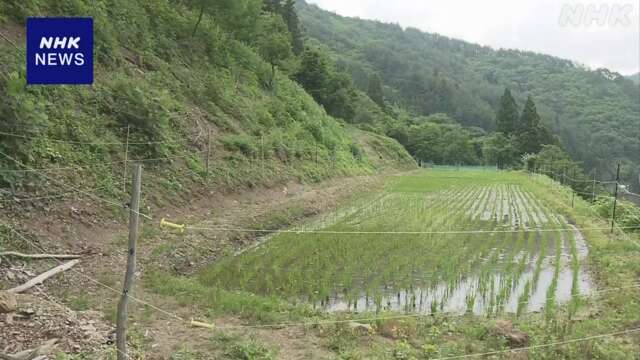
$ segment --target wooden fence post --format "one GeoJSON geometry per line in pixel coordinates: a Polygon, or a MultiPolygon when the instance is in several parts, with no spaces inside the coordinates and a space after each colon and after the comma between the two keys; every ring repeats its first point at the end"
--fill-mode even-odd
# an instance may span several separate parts
{"type": "Polygon", "coordinates": [[[620,163],[618,163],[617,168],[616,176],[615,189],[614,202],[612,211],[611,228],[611,233],[613,233],[615,224],[616,210],[617,204],[618,192],[620,176],[620,163]]]}
{"type": "Polygon", "coordinates": [[[128,360],[126,345],[126,326],[127,320],[129,295],[133,287],[136,265],[136,246],[138,234],[141,178],[142,168],[141,164],[136,164],[134,169],[131,198],[130,206],[129,229],[128,257],[122,295],[117,310],[116,336],[117,356],[117,360],[128,360]]]}

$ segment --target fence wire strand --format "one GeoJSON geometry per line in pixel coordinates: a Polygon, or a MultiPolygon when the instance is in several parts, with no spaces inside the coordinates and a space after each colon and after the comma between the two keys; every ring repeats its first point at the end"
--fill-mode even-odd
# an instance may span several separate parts
{"type": "MultiPolygon", "coordinates": [[[[153,220],[152,216],[127,208],[124,204],[109,200],[104,198],[91,192],[79,189],[69,185],[61,181],[55,179],[46,175],[41,172],[35,172],[44,178],[57,184],[63,187],[65,187],[71,190],[85,195],[109,205],[119,208],[126,209],[139,215],[149,220],[153,220]]],[[[0,155],[1,155],[13,161],[18,165],[27,169],[31,169],[18,160],[11,156],[1,151],[0,150],[0,155]]]]}

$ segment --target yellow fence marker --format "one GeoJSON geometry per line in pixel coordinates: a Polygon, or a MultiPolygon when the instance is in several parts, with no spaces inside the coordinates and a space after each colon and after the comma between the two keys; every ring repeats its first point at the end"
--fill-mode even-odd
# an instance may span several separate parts
{"type": "Polygon", "coordinates": [[[213,329],[211,330],[215,329],[215,326],[216,325],[203,322],[197,321],[192,319],[190,323],[191,325],[191,326],[204,328],[213,329]]]}
{"type": "Polygon", "coordinates": [[[184,233],[186,226],[185,224],[178,224],[167,221],[163,218],[162,218],[160,222],[160,227],[165,227],[179,230],[180,233],[184,233]]]}

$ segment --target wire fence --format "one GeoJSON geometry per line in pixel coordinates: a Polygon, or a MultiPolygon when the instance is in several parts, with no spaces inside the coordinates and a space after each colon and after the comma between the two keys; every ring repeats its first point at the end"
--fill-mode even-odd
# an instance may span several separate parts
{"type": "MultiPolygon", "coordinates": [[[[294,327],[303,327],[317,325],[328,325],[355,322],[372,322],[407,318],[426,317],[438,315],[450,317],[456,317],[469,315],[465,312],[436,312],[401,314],[375,316],[367,317],[355,317],[348,319],[331,320],[323,319],[307,321],[266,324],[230,325],[212,326],[219,330],[229,329],[275,328],[294,327]]],[[[187,325],[192,325],[192,321],[169,310],[161,308],[141,299],[129,295],[131,300],[161,313],[166,316],[180,321],[187,325]]],[[[115,294],[120,295],[122,292],[110,286],[105,284],[85,273],[72,267],[69,271],[115,294]]],[[[608,293],[640,289],[640,283],[629,285],[604,289],[592,292],[589,296],[594,296],[608,293]]],[[[32,241],[8,224],[1,224],[22,240],[37,250],[46,254],[47,252],[43,247],[32,241]]],[[[579,298],[588,299],[589,297],[582,294],[570,294],[569,298],[579,298]]],[[[60,264],[65,263],[56,257],[50,256],[50,259],[60,264]]],[[[517,303],[524,305],[528,304],[530,300],[524,300],[517,303]]],[[[553,299],[550,296],[547,300],[553,299]]],[[[191,316],[194,318],[199,316],[191,316]]]]}
{"type": "Polygon", "coordinates": [[[554,347],[594,340],[605,338],[632,334],[640,332],[640,328],[634,328],[625,330],[577,338],[540,344],[512,349],[507,349],[478,353],[435,358],[439,360],[458,359],[480,357],[485,357],[493,355],[507,354],[546,348],[554,347]]]}
{"type": "Polygon", "coordinates": [[[70,144],[74,145],[101,146],[124,146],[129,145],[127,146],[146,145],[144,146],[161,144],[164,145],[185,145],[189,143],[186,141],[155,141],[133,142],[128,141],[122,142],[96,142],[82,141],[66,140],[47,137],[40,137],[31,135],[18,134],[0,131],[0,135],[17,138],[27,139],[28,140],[44,140],[52,142],[70,144]]]}
{"type": "MultiPolygon", "coordinates": [[[[346,231],[290,229],[260,229],[242,228],[220,227],[207,227],[191,226],[183,224],[179,227],[189,230],[219,232],[240,232],[277,234],[281,233],[300,234],[319,234],[342,235],[434,235],[479,234],[516,233],[532,233],[555,232],[572,232],[577,230],[581,232],[610,230],[610,227],[570,228],[537,228],[513,229],[503,230],[499,229],[489,230],[462,230],[440,231],[346,231]]],[[[626,227],[617,227],[622,230],[633,230],[640,229],[640,226],[630,226],[626,227]]]]}
{"type": "MultiPolygon", "coordinates": [[[[60,193],[45,195],[26,197],[18,197],[12,196],[11,198],[1,199],[0,200],[1,203],[7,203],[11,202],[20,203],[26,202],[43,200],[58,199],[71,196],[78,195],[83,195],[83,193],[88,192],[92,193],[101,192],[114,187],[110,186],[103,186],[81,191],[71,191],[60,193]]],[[[113,186],[119,186],[118,182],[113,186]]]]}
{"type": "MultiPolygon", "coordinates": [[[[42,172],[36,172],[39,176],[52,182],[60,186],[69,190],[89,197],[110,206],[126,210],[127,209],[126,205],[121,202],[111,200],[107,199],[89,191],[84,190],[73,186],[68,185],[62,181],[56,179],[49,176],[42,172]]],[[[0,150],[0,155],[1,155],[17,164],[18,165],[26,169],[32,169],[15,158],[1,151],[0,150]]],[[[153,219],[151,216],[137,211],[133,211],[143,217],[149,220],[153,219]]]]}
{"type": "MultiPolygon", "coordinates": [[[[200,231],[229,232],[273,233],[354,235],[361,234],[428,235],[480,234],[524,232],[596,231],[607,230],[608,228],[599,227],[576,229],[561,228],[555,229],[474,230],[424,231],[354,231],[261,229],[226,227],[209,227],[182,225],[184,230],[200,231]]],[[[74,171],[91,168],[87,166],[71,166],[52,168],[32,168],[20,162],[16,159],[0,151],[0,154],[16,163],[21,168],[15,169],[1,169],[8,172],[27,172],[34,173],[69,190],[63,193],[24,198],[18,198],[11,200],[17,202],[56,198],[77,194],[84,195],[111,206],[122,208],[127,211],[132,211],[121,204],[102,197],[94,193],[104,188],[81,189],[71,186],[50,177],[46,173],[62,171],[74,171]]],[[[228,329],[299,327],[318,325],[347,323],[352,322],[368,322],[407,318],[433,316],[440,313],[407,314],[334,320],[320,320],[269,324],[237,325],[211,326],[221,330],[228,329]]],[[[591,340],[609,336],[615,336],[637,331],[640,329],[632,329],[623,331],[533,346],[524,348],[475,354],[470,354],[454,358],[484,356],[503,353],[529,350],[541,347],[558,346],[574,342],[591,340]]],[[[139,162],[155,162],[190,157],[204,153],[204,151],[198,151],[190,154],[153,158],[131,159],[95,164],[99,166],[111,166],[117,164],[125,164],[139,162]]],[[[47,138],[46,140],[54,142],[62,142],[76,145],[107,146],[146,145],[163,143],[170,145],[164,142],[93,142],[71,141],[47,138]]],[[[193,322],[169,310],[161,308],[139,298],[129,295],[131,300],[154,310],[168,317],[178,320],[186,325],[193,325],[193,322]]],[[[619,185],[618,181],[585,180],[577,179],[561,174],[550,172],[553,177],[562,177],[564,181],[588,183],[601,185],[614,184],[619,185]]],[[[82,272],[71,269],[76,274],[86,279],[90,282],[116,294],[120,294],[120,291],[111,287],[82,272]]],[[[596,294],[601,294],[628,289],[637,289],[640,285],[634,285],[629,287],[600,290],[596,294]]],[[[610,194],[606,195],[575,191],[576,194],[592,196],[599,198],[614,198],[610,194]]],[[[13,232],[36,248],[44,250],[11,228],[13,232]]],[[[0,131],[0,135],[28,138],[28,136],[0,131]]],[[[457,167],[436,167],[443,170],[457,170],[457,167]]],[[[639,227],[616,227],[620,230],[637,229],[639,227]]],[[[138,214],[152,221],[152,216],[138,212],[138,214]]],[[[628,191],[624,193],[633,196],[640,196],[628,191]]],[[[445,317],[456,315],[444,313],[445,317]]],[[[581,295],[575,293],[572,297],[581,295]]],[[[59,259],[52,259],[62,263],[59,259]]],[[[484,170],[489,168],[478,168],[484,170]]]]}
{"type": "MultiPolygon", "coordinates": [[[[220,326],[210,323],[191,320],[172,311],[155,305],[139,298],[129,295],[131,300],[166,316],[179,321],[186,326],[195,326],[223,330],[294,327],[302,327],[322,325],[334,325],[343,323],[362,322],[372,322],[408,318],[416,318],[439,315],[446,316],[465,316],[463,314],[436,312],[364,317],[356,317],[348,319],[324,319],[308,321],[263,324],[224,325],[220,326]]],[[[306,234],[306,233],[325,234],[480,234],[500,232],[512,232],[524,230],[470,230],[448,231],[337,231],[311,230],[251,229],[241,228],[207,227],[190,226],[184,225],[184,229],[198,231],[233,231],[306,234]]],[[[526,351],[542,347],[560,346],[576,342],[588,341],[610,336],[618,336],[636,332],[638,329],[627,330],[556,342],[515,349],[504,350],[475,354],[467,354],[459,357],[476,357],[509,352],[526,351]]],[[[120,291],[99,281],[83,272],[75,269],[69,270],[84,278],[88,281],[115,294],[120,294],[120,291]]],[[[605,289],[595,292],[593,295],[640,288],[640,285],[635,284],[631,286],[605,289]]],[[[84,194],[98,200],[105,202],[110,205],[115,204],[83,190],[75,189],[77,193],[84,194]]],[[[42,248],[10,227],[10,229],[16,234],[35,248],[45,252],[42,248]]],[[[523,231],[568,231],[567,227],[556,229],[532,229],[523,231]]],[[[607,230],[609,228],[593,227],[594,228],[569,229],[573,231],[607,230]]],[[[572,294],[571,297],[584,297],[579,294],[572,294]]],[[[152,220],[150,216],[141,213],[140,215],[152,220]]],[[[1,155],[11,158],[4,153],[0,152],[1,155]]],[[[25,166],[13,158],[20,166],[25,166]]],[[[59,259],[51,259],[63,263],[59,259]]],[[[526,305],[527,301],[520,302],[526,305]]]]}
{"type": "MultiPolygon", "coordinates": [[[[216,330],[220,331],[231,330],[241,330],[274,328],[307,327],[327,325],[337,325],[351,323],[367,323],[410,318],[417,318],[437,316],[442,316],[447,318],[467,316],[467,313],[456,313],[436,312],[373,316],[369,317],[357,317],[346,319],[322,319],[306,321],[268,324],[253,324],[225,325],[217,326],[213,323],[194,320],[195,316],[189,320],[183,316],[178,315],[174,312],[155,305],[132,295],[127,296],[133,301],[165,316],[178,321],[186,327],[196,327],[205,331],[216,330]]],[[[565,340],[555,341],[518,348],[498,350],[442,357],[437,359],[455,359],[470,358],[529,351],[538,349],[555,347],[596,340],[609,337],[628,335],[640,332],[640,328],[632,328],[600,334],[581,337],[565,340]]],[[[68,270],[94,284],[120,296],[121,291],[101,282],[83,271],[72,268],[68,270]]],[[[619,293],[626,290],[635,290],[640,289],[640,283],[627,286],[603,289],[593,293],[591,297],[598,296],[609,293],[619,293]]],[[[7,224],[3,225],[8,228],[21,239],[37,250],[47,253],[47,251],[7,224]]],[[[64,311],[70,311],[66,306],[55,300],[38,287],[37,291],[64,311]]],[[[570,298],[586,298],[580,294],[572,294],[570,298]]],[[[52,260],[62,264],[63,262],[59,259],[51,257],[52,260]]],[[[526,305],[529,300],[517,303],[526,305]]],[[[122,353],[125,357],[130,358],[128,354],[122,353]]]]}

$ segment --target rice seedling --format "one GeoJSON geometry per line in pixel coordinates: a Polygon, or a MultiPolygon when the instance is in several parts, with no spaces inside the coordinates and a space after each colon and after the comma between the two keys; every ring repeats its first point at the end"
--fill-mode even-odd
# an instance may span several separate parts
{"type": "Polygon", "coordinates": [[[318,231],[276,234],[260,245],[238,255],[226,258],[199,275],[199,281],[209,286],[276,297],[293,302],[305,302],[329,311],[376,311],[435,312],[446,311],[492,315],[507,311],[519,314],[543,308],[548,315],[556,311],[557,289],[567,285],[560,279],[565,265],[570,265],[572,277],[570,295],[573,300],[580,292],[580,264],[575,232],[534,195],[531,181],[525,175],[507,172],[447,171],[424,171],[416,175],[395,177],[382,193],[363,198],[309,224],[305,229],[318,231]],[[563,264],[563,256],[571,258],[570,264],[563,264]]]}

